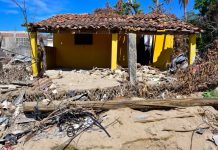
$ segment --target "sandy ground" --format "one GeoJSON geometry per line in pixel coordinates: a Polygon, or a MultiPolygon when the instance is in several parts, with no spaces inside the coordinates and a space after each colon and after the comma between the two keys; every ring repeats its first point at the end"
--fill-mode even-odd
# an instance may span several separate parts
{"type": "Polygon", "coordinates": [[[73,71],[67,70],[62,71],[60,70],[48,70],[47,72],[46,70],[46,75],[53,79],[53,83],[55,84],[58,91],[78,90],[83,90],[100,88],[104,88],[117,86],[120,84],[114,79],[110,79],[102,78],[99,76],[90,75],[88,72],[84,71],[82,73],[78,73],[73,71]]]}
{"type": "MultiPolygon", "coordinates": [[[[102,130],[100,130],[96,127],[92,130],[85,132],[76,138],[71,144],[71,149],[73,149],[72,146],[78,149],[84,149],[89,150],[93,149],[98,150],[102,149],[121,150],[163,150],[190,150],[190,146],[192,142],[192,150],[216,150],[215,144],[210,141],[207,141],[207,139],[212,137],[212,132],[208,129],[201,135],[196,133],[194,135],[192,131],[199,127],[199,125],[202,124],[200,127],[208,127],[205,123],[202,118],[202,113],[206,110],[210,110],[211,114],[217,114],[218,112],[211,107],[192,107],[188,108],[166,111],[155,110],[147,112],[143,112],[134,110],[127,108],[119,109],[115,110],[111,110],[100,115],[103,117],[103,124],[111,135],[110,139],[102,130]],[[147,120],[146,121],[142,123],[143,120],[147,120]]],[[[46,149],[44,150],[51,149],[60,145],[68,139],[67,137],[59,138],[57,136],[52,139],[48,139],[42,138],[36,141],[31,140],[27,142],[24,146],[20,144],[16,146],[16,149],[30,150],[46,149]]]]}

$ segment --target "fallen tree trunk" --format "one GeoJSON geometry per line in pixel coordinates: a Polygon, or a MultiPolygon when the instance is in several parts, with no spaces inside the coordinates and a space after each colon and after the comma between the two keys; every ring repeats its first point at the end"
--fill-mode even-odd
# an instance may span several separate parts
{"type": "Polygon", "coordinates": [[[128,107],[134,109],[165,109],[181,107],[202,106],[218,106],[218,99],[177,99],[157,100],[119,100],[104,101],[106,102],[98,101],[70,101],[70,99],[65,99],[67,100],[59,101],[53,101],[49,104],[41,102],[40,101],[37,105],[37,102],[24,102],[23,107],[23,111],[26,112],[30,112],[34,111],[36,107],[41,111],[46,112],[54,111],[55,110],[59,108],[64,106],[68,106],[71,108],[82,108],[98,110],[105,110],[121,108],[128,107]]]}

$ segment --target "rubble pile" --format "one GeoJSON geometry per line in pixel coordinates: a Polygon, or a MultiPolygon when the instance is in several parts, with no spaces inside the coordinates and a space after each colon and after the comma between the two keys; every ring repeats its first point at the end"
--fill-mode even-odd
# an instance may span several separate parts
{"type": "Polygon", "coordinates": [[[191,66],[186,70],[181,70],[176,73],[176,75],[175,75],[178,81],[178,83],[176,87],[175,88],[175,92],[181,93],[184,94],[189,94],[193,92],[200,91],[204,91],[209,89],[216,88],[218,85],[218,50],[216,49],[209,49],[209,50],[205,52],[204,57],[196,64],[192,66],[191,66]]]}
{"type": "Polygon", "coordinates": [[[205,55],[203,55],[203,60],[211,62],[216,63],[218,62],[218,48],[213,48],[215,49],[207,49],[209,50],[205,52],[205,55]]]}
{"type": "MultiPolygon", "coordinates": [[[[160,84],[161,81],[167,80],[170,82],[175,80],[177,79],[168,76],[167,73],[168,72],[162,72],[159,70],[150,66],[142,66],[138,64],[137,69],[137,81],[145,83],[147,85],[151,85],[160,84]]],[[[114,79],[122,83],[128,81],[129,77],[128,73],[128,69],[122,68],[117,69],[113,71],[112,71],[109,69],[103,69],[95,68],[90,71],[86,71],[82,70],[76,71],[75,69],[75,72],[80,73],[84,73],[88,74],[92,76],[100,76],[101,78],[114,79]]]]}
{"type": "Polygon", "coordinates": [[[53,137],[60,136],[64,137],[67,136],[72,140],[80,134],[94,126],[96,126],[103,130],[110,138],[110,135],[102,125],[99,119],[96,114],[92,111],[87,109],[85,110],[81,108],[74,108],[72,109],[68,107],[68,103],[63,103],[58,106],[53,112],[45,113],[37,109],[37,105],[35,111],[31,112],[23,112],[22,107],[23,101],[25,101],[24,97],[25,93],[23,91],[14,101],[10,102],[6,100],[1,103],[1,108],[0,125],[0,129],[1,133],[0,138],[0,144],[5,145],[5,148],[18,144],[18,141],[24,143],[28,142],[30,140],[35,140],[43,138],[53,137]],[[49,134],[45,134],[49,128],[53,131],[49,134]]]}
{"type": "MultiPolygon", "coordinates": [[[[109,69],[103,69],[95,68],[89,71],[85,70],[73,70],[69,72],[82,76],[85,74],[92,77],[90,80],[97,79],[108,79],[115,80],[120,84],[115,86],[103,88],[85,89],[81,90],[75,89],[64,90],[60,91],[55,84],[54,80],[62,80],[64,73],[57,71],[57,76],[51,77],[46,77],[30,81],[30,64],[25,62],[12,64],[9,63],[3,66],[3,70],[0,74],[0,86],[1,92],[0,103],[0,143],[6,148],[13,146],[19,146],[43,139],[53,139],[62,138],[65,140],[62,145],[57,146],[51,145],[58,149],[65,149],[75,139],[84,133],[86,138],[82,140],[86,141],[95,135],[101,135],[99,140],[108,138],[112,136],[111,143],[108,144],[103,142],[107,148],[115,149],[132,147],[130,144],[144,146],[149,145],[147,148],[154,145],[158,148],[160,146],[167,147],[164,141],[168,144],[175,143],[171,149],[187,149],[187,147],[182,147],[177,142],[177,137],[172,133],[179,132],[181,137],[185,133],[190,133],[184,136],[189,137],[191,133],[199,130],[201,136],[206,128],[211,137],[217,138],[217,135],[212,135],[213,130],[217,128],[213,123],[217,121],[215,117],[216,111],[211,108],[213,122],[203,122],[206,126],[200,127],[197,125],[202,123],[202,116],[205,117],[206,111],[201,108],[194,108],[194,111],[186,109],[185,112],[176,105],[183,100],[172,100],[172,98],[177,98],[178,94],[189,94],[195,91],[201,91],[218,85],[218,52],[214,50],[208,50],[206,55],[196,64],[184,70],[178,70],[175,75],[170,75],[168,71],[163,72],[153,67],[137,65],[137,82],[135,86],[131,85],[128,81],[129,76],[126,69],[122,68],[112,71],[109,69]],[[118,108],[127,105],[126,98],[130,108],[146,111],[150,107],[158,109],[167,109],[178,108],[172,114],[164,112],[150,112],[151,116],[147,116],[141,112],[135,112],[135,110],[121,110],[121,111],[130,113],[126,116],[117,110],[114,117],[111,111],[101,114],[100,112],[110,109],[118,108]],[[146,131],[142,134],[135,135],[134,140],[129,136],[125,139],[119,140],[121,136],[118,134],[125,134],[127,128],[135,128],[131,130],[139,132],[146,131]],[[171,98],[170,100],[154,101],[143,100],[134,102],[133,97],[139,97],[153,99],[164,99],[171,98]],[[171,122],[177,123],[180,120],[183,126],[170,126],[171,122]],[[119,124],[115,126],[115,131],[108,126],[114,123],[119,124]],[[112,116],[113,120],[108,121],[105,115],[112,116]],[[125,130],[116,135],[119,130],[121,125],[125,130]],[[16,91],[1,90],[7,87],[16,91]],[[119,148],[114,146],[113,142],[119,143],[119,148]],[[146,133],[148,140],[141,139],[146,133]],[[166,123],[166,126],[162,126],[162,121],[166,123]],[[137,116],[128,117],[130,114],[133,114],[137,116]],[[157,122],[160,124],[153,129],[157,122]],[[185,118],[185,122],[181,121],[181,118],[185,118]],[[116,118],[121,117],[121,122],[116,118]],[[32,106],[28,109],[24,106],[32,106]],[[120,103],[115,103],[118,99],[120,103]],[[148,125],[145,129],[144,124],[148,125]],[[88,106],[86,108],[82,103],[88,106]],[[161,133],[160,136],[155,133],[161,133]],[[128,119],[129,118],[134,118],[134,120],[128,119]],[[153,124],[150,126],[146,123],[153,124]],[[115,101],[107,101],[113,99],[115,101]],[[120,116],[116,116],[119,112],[120,116]],[[158,115],[162,113],[166,115],[158,115]],[[130,122],[133,125],[129,126],[130,122]],[[153,141],[160,141],[161,143],[153,141]],[[123,120],[122,116],[125,116],[123,120]],[[138,140],[135,140],[137,136],[138,140]]],[[[213,106],[217,104],[214,99],[210,104],[213,106]]],[[[214,144],[205,142],[208,145],[213,147],[214,144]]],[[[201,140],[205,141],[206,136],[202,136],[201,140]]],[[[81,147],[87,148],[85,144],[81,144],[81,147]]],[[[84,82],[92,86],[92,82],[84,82]]],[[[192,104],[188,100],[186,104],[192,104]]],[[[96,146],[95,140],[92,144],[96,146]]],[[[72,86],[70,83],[68,87],[72,86]]],[[[215,144],[216,141],[212,139],[215,144]]],[[[198,102],[199,105],[202,101],[198,102]]],[[[82,80],[86,77],[85,75],[82,80]]]]}
{"type": "Polygon", "coordinates": [[[10,84],[11,82],[18,81],[25,81],[30,80],[31,73],[31,69],[30,64],[15,64],[13,65],[9,64],[5,64],[7,65],[3,65],[3,68],[1,72],[0,73],[0,84],[10,84]]]}
{"type": "Polygon", "coordinates": [[[167,72],[162,72],[155,68],[148,66],[138,66],[137,73],[137,77],[138,83],[133,87],[128,81],[128,76],[127,69],[123,68],[118,69],[112,72],[110,69],[105,69],[95,68],[91,70],[75,70],[67,71],[68,73],[57,70],[57,71],[52,70],[52,71],[45,73],[50,77],[48,78],[41,79],[33,83],[34,87],[27,91],[26,96],[27,101],[32,101],[46,99],[45,93],[54,100],[60,100],[76,96],[80,97],[82,94],[82,96],[79,100],[83,100],[83,101],[87,100],[92,101],[105,100],[109,100],[113,99],[117,97],[133,97],[158,98],[166,98],[172,96],[176,97],[170,92],[173,84],[176,79],[167,75],[167,72]],[[85,82],[80,83],[82,84],[86,84],[91,88],[79,89],[74,89],[70,86],[69,82],[74,82],[76,85],[87,76],[92,77],[91,79],[95,79],[98,83],[100,79],[106,79],[109,81],[115,80],[119,83],[117,84],[106,87],[101,87],[93,88],[93,85],[89,83],[94,81],[93,80],[89,81],[87,77],[85,82]],[[74,77],[81,77],[81,80],[72,81],[67,80],[64,85],[68,84],[67,88],[63,88],[63,82],[63,78],[68,79],[74,77]],[[58,82],[54,82],[54,80],[58,80],[58,82]]]}
{"type": "MultiPolygon", "coordinates": [[[[121,95],[119,96],[128,96],[126,97],[136,96],[150,98],[161,98],[165,93],[165,95],[169,94],[170,96],[170,90],[171,92],[174,85],[174,82],[178,80],[177,79],[173,77],[169,76],[167,72],[162,72],[159,70],[150,66],[142,66],[138,65],[137,72],[137,82],[136,86],[131,86],[128,82],[128,75],[127,70],[123,69],[118,69],[113,72],[114,71],[105,71],[105,69],[102,73],[98,70],[97,70],[97,74],[107,78],[114,78],[121,82],[121,86],[119,86],[121,95]]],[[[94,73],[91,74],[95,75],[96,73],[95,71],[94,73]]]]}
{"type": "MultiPolygon", "coordinates": [[[[72,70],[71,72],[79,74],[86,74],[95,78],[96,77],[106,79],[116,79],[120,83],[119,85],[103,88],[86,89],[80,90],[75,89],[63,90],[57,89],[54,83],[52,78],[46,77],[35,81],[29,86],[33,87],[27,87],[25,97],[26,101],[40,101],[44,99],[61,100],[73,97],[79,97],[76,100],[88,101],[109,100],[119,97],[140,97],[154,99],[158,98],[162,99],[169,98],[177,98],[179,94],[189,94],[195,91],[199,91],[199,89],[192,89],[195,88],[200,88],[201,85],[193,85],[193,87],[187,87],[191,84],[197,84],[196,79],[202,82],[202,78],[199,77],[200,73],[193,75],[193,70],[196,70],[197,66],[192,66],[187,70],[183,71],[179,70],[176,75],[171,75],[167,72],[162,72],[155,68],[148,66],[138,66],[137,71],[137,84],[133,87],[128,81],[128,74],[126,69],[122,68],[112,71],[109,69],[103,69],[95,68],[89,71],[85,70],[72,70]],[[187,84],[187,82],[193,81],[192,83],[187,84]],[[188,74],[189,71],[189,77],[188,74]]],[[[218,65],[213,65],[209,62],[205,62],[200,65],[201,67],[205,65],[204,71],[209,72],[205,69],[217,70],[214,67],[218,65]]],[[[14,100],[12,99],[20,94],[16,91],[11,93],[9,100],[14,100]]],[[[26,72],[24,71],[21,72],[21,76],[24,78],[26,76],[28,79],[28,71],[26,68],[26,72]],[[26,75],[22,76],[22,74],[23,73],[26,75]]],[[[210,72],[212,77],[216,76],[218,74],[210,72]]],[[[11,82],[18,79],[12,77],[11,82]]],[[[62,74],[60,73],[57,78],[61,78],[62,74]]],[[[201,90],[203,90],[209,87],[206,87],[201,90]]],[[[18,75],[14,77],[19,77],[18,75]]]]}
{"type": "Polygon", "coordinates": [[[157,98],[166,98],[164,94],[168,97],[170,97],[170,92],[168,92],[164,86],[160,87],[160,86],[147,87],[145,88],[144,84],[140,84],[140,83],[135,86],[130,85],[127,81],[119,86],[104,88],[93,89],[87,90],[83,90],[63,91],[56,93],[51,92],[53,91],[30,91],[25,94],[26,101],[36,101],[36,100],[40,101],[49,97],[54,100],[58,100],[60,101],[64,99],[75,97],[77,97],[73,100],[88,101],[99,101],[111,100],[115,98],[120,98],[125,97],[127,98],[132,97],[136,97],[157,98]]]}
{"type": "Polygon", "coordinates": [[[96,77],[94,76],[99,76],[100,78],[115,79],[119,81],[122,81],[127,80],[128,74],[129,73],[127,73],[125,68],[121,68],[114,71],[110,70],[112,69],[106,68],[102,68],[104,69],[98,68],[93,68],[93,69],[88,71],[86,70],[72,70],[76,73],[82,73],[90,75],[96,77]]]}
{"type": "MultiPolygon", "coordinates": [[[[104,115],[99,116],[99,112],[102,112],[104,103],[110,108],[120,108],[118,107],[128,103],[122,103],[122,98],[117,102],[121,102],[120,104],[115,101],[107,104],[106,101],[103,101],[98,104],[98,102],[93,104],[89,103],[92,98],[89,99],[89,93],[79,95],[73,91],[71,93],[67,93],[69,98],[56,101],[47,95],[46,90],[44,93],[44,99],[41,97],[35,97],[32,103],[28,101],[27,91],[25,89],[21,89],[17,97],[10,101],[6,99],[1,101],[0,128],[1,133],[0,138],[0,144],[3,144],[5,147],[9,145],[9,147],[16,145],[20,145],[28,143],[34,141],[38,141],[42,139],[47,139],[64,138],[68,137],[69,139],[64,142],[64,147],[73,140],[86,131],[91,131],[92,133],[100,130],[105,132],[105,135],[109,137],[112,136],[109,131],[106,130],[107,124],[101,125],[106,119],[104,115]],[[83,101],[87,101],[82,104],[86,104],[87,107],[78,104],[83,101]],[[32,107],[32,109],[29,109],[28,105],[32,107]]],[[[146,110],[149,105],[146,107],[146,100],[138,101],[133,101],[129,101],[130,105],[146,110]]],[[[135,87],[130,86],[126,91],[126,96],[133,96],[141,94],[139,89],[129,89],[135,87]],[[134,91],[136,93],[130,93],[134,91]],[[130,95],[128,95],[128,91],[130,95]]],[[[166,103],[169,105],[164,104],[162,105],[164,109],[169,108],[175,108],[175,106],[170,107],[170,103],[166,103]]],[[[157,108],[161,106],[160,102],[160,106],[156,100],[157,103],[151,103],[151,107],[157,106],[157,108]]],[[[100,90],[96,92],[96,97],[102,95],[100,90]]],[[[144,118],[137,117],[137,121],[139,119],[140,121],[144,118]]],[[[178,118],[181,118],[181,114],[178,112],[178,118]]],[[[48,82],[48,79],[39,82],[48,82]]],[[[177,100],[177,104],[182,102],[177,100]]],[[[186,113],[184,117],[187,117],[186,113]]],[[[164,120],[166,118],[160,118],[164,120]]],[[[34,86],[30,88],[35,88],[34,86]]]]}

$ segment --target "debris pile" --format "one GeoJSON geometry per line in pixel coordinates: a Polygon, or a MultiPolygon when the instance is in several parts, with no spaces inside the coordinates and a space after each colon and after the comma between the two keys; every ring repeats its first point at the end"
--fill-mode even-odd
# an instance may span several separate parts
{"type": "Polygon", "coordinates": [[[3,69],[0,73],[0,91],[1,99],[5,97],[1,94],[5,94],[7,95],[14,91],[16,92],[24,86],[26,86],[30,85],[32,81],[31,80],[30,70],[30,66],[28,66],[24,64],[18,64],[14,65],[3,65],[3,69]]]}
{"type": "Polygon", "coordinates": [[[176,77],[178,81],[178,83],[176,87],[175,88],[175,92],[181,93],[184,94],[189,94],[193,92],[200,91],[204,91],[209,89],[216,88],[218,85],[218,49],[216,48],[212,49],[209,49],[205,52],[203,56],[204,56],[198,63],[192,66],[191,66],[186,70],[181,70],[176,73],[176,77]]]}
{"type": "MultiPolygon", "coordinates": [[[[150,66],[142,66],[138,64],[137,71],[137,80],[138,82],[142,82],[148,85],[159,84],[161,81],[166,80],[175,80],[174,78],[170,77],[168,77],[166,72],[162,72],[159,70],[150,66]]],[[[128,81],[129,76],[128,74],[128,70],[124,68],[120,68],[113,71],[112,71],[109,69],[101,69],[95,68],[90,71],[81,71],[83,70],[75,71],[79,73],[84,72],[93,76],[100,76],[101,78],[114,79],[115,79],[120,82],[124,82],[128,81]]]]}
{"type": "MultiPolygon", "coordinates": [[[[67,101],[61,103],[54,111],[50,112],[43,112],[39,110],[36,104],[34,111],[24,113],[22,105],[25,100],[25,91],[23,91],[14,101],[10,102],[6,100],[1,103],[1,108],[0,126],[1,134],[0,138],[0,143],[6,146],[12,146],[17,144],[22,141],[24,143],[28,142],[31,139],[40,139],[42,135],[45,139],[45,133],[49,129],[51,129],[53,133],[49,135],[54,138],[56,133],[62,136],[66,136],[70,137],[69,143],[76,137],[80,134],[87,130],[91,129],[94,125],[102,129],[110,138],[110,134],[106,130],[101,124],[101,119],[97,117],[94,111],[80,108],[76,107],[74,108],[70,108],[67,101]]],[[[46,104],[50,103],[49,100],[43,100],[42,103],[46,104]]],[[[48,138],[49,134],[46,134],[48,138]]]]}
{"type": "Polygon", "coordinates": [[[171,86],[176,80],[176,79],[167,75],[167,72],[162,72],[155,68],[148,66],[138,66],[137,73],[137,78],[138,82],[136,86],[132,86],[128,81],[128,74],[126,69],[122,68],[112,71],[109,69],[103,69],[95,68],[91,70],[72,70],[68,71],[56,70],[50,70],[45,73],[50,78],[45,78],[37,80],[33,85],[34,85],[31,91],[26,94],[28,101],[35,101],[36,98],[46,99],[45,92],[54,100],[60,100],[76,96],[80,98],[76,100],[81,100],[85,101],[87,100],[91,101],[100,100],[108,100],[113,99],[117,97],[134,97],[132,96],[151,98],[168,98],[174,95],[170,93],[171,86]]]}
{"type": "Polygon", "coordinates": [[[218,52],[214,50],[208,50],[206,56],[198,63],[183,70],[178,70],[176,74],[172,75],[149,66],[145,66],[137,65],[137,84],[133,87],[128,81],[128,74],[126,69],[122,68],[115,70],[95,68],[89,71],[85,70],[73,70],[67,72],[56,70],[50,76],[38,79],[31,80],[30,72],[30,64],[28,59],[21,57],[16,57],[8,63],[3,65],[3,70],[0,74],[1,103],[0,120],[0,142],[4,147],[9,149],[13,146],[21,148],[24,143],[26,149],[29,143],[40,143],[42,139],[61,139],[62,145],[52,145],[48,148],[64,149],[70,145],[73,140],[80,139],[80,135],[85,134],[79,143],[79,147],[86,148],[94,147],[114,149],[124,149],[136,147],[146,147],[146,149],[157,148],[167,149],[170,144],[170,149],[187,149],[187,144],[178,143],[184,139],[188,139],[191,149],[199,149],[198,145],[196,141],[192,141],[193,135],[198,134],[201,140],[206,145],[213,148],[218,143],[216,131],[217,129],[217,112],[211,107],[206,109],[198,107],[194,108],[181,109],[180,107],[186,107],[190,105],[196,106],[217,106],[217,100],[197,100],[193,101],[187,100],[173,100],[180,94],[189,94],[195,91],[201,91],[218,85],[218,52]],[[83,87],[92,87],[96,81],[103,82],[94,88],[72,89],[80,83],[90,84],[83,87]],[[154,99],[163,99],[172,98],[169,100],[140,100],[134,101],[132,97],[140,97],[154,99]],[[161,111],[153,111],[146,113],[142,112],[152,109],[178,109],[167,112],[161,111]],[[111,86],[97,87],[102,84],[107,84],[111,86]],[[130,133],[126,133],[126,128],[131,128],[130,133]],[[123,106],[133,108],[123,109],[123,106]],[[99,146],[99,140],[103,145],[99,146]],[[106,113],[101,112],[109,109],[106,113]],[[140,112],[132,109],[142,110],[140,112]],[[91,139],[90,142],[83,142],[91,139]],[[113,99],[115,101],[107,101],[113,99]],[[118,110],[110,110],[117,108],[118,110]],[[126,136],[130,134],[134,136],[126,136]],[[210,140],[209,144],[206,140],[210,140]],[[202,123],[202,118],[205,118],[202,123]],[[87,82],[80,82],[85,80],[87,82]]]}
{"type": "MultiPolygon", "coordinates": [[[[36,142],[42,139],[50,139],[63,138],[67,141],[63,141],[64,144],[56,147],[59,148],[67,147],[71,142],[73,140],[83,133],[102,134],[106,135],[109,140],[114,140],[114,138],[110,139],[110,136],[114,137],[114,133],[107,129],[108,125],[114,122],[120,122],[115,119],[108,124],[107,119],[111,115],[106,116],[101,113],[99,117],[99,112],[110,109],[126,107],[130,107],[135,109],[146,110],[150,108],[165,109],[179,108],[179,106],[186,106],[192,104],[196,105],[198,101],[198,104],[208,105],[210,103],[202,103],[203,100],[191,101],[189,100],[168,100],[156,101],[152,100],[148,101],[142,100],[129,100],[125,101],[121,99],[118,101],[82,101],[81,99],[88,95],[78,95],[64,100],[54,101],[53,99],[49,98],[41,100],[37,99],[32,102],[28,102],[26,98],[26,91],[24,90],[12,101],[4,100],[1,104],[0,129],[2,134],[0,137],[0,143],[7,147],[8,146],[10,147],[18,144],[18,146],[25,145],[32,142],[36,142]],[[105,134],[101,132],[96,132],[100,130],[105,132],[105,134]]],[[[194,117],[199,114],[203,114],[202,111],[194,113],[186,112],[181,114],[182,110],[173,114],[170,119],[177,118],[185,118],[194,117]]],[[[132,120],[131,122],[143,123],[152,122],[156,122],[155,118],[152,118],[156,115],[152,115],[149,117],[135,117],[136,120],[132,120]]],[[[165,120],[170,117],[165,117],[162,115],[155,114],[161,119],[157,119],[157,121],[165,120]]],[[[217,105],[217,100],[211,100],[210,105],[217,105]]],[[[168,127],[161,132],[171,132],[168,127]]]]}
{"type": "MultiPolygon", "coordinates": [[[[31,70],[31,58],[26,56],[20,55],[14,55],[14,56],[4,53],[4,57],[1,57],[0,55],[0,90],[1,100],[5,98],[4,97],[2,94],[10,94],[10,92],[15,91],[16,91],[24,86],[26,86],[30,85],[32,81],[31,70]]],[[[2,52],[4,51],[0,51],[0,53],[2,52]]]]}
{"type": "MultiPolygon", "coordinates": [[[[181,94],[189,94],[195,91],[199,91],[199,89],[195,89],[187,88],[188,84],[187,85],[188,80],[190,82],[193,77],[193,69],[197,66],[193,66],[184,71],[180,71],[175,75],[171,75],[167,72],[162,72],[152,67],[148,66],[138,66],[137,71],[137,79],[138,83],[134,86],[130,85],[128,81],[128,75],[127,70],[123,68],[112,71],[109,69],[99,69],[95,68],[89,71],[85,70],[71,70],[69,74],[64,71],[53,71],[55,75],[47,77],[29,82],[26,81],[23,85],[27,85],[26,100],[29,101],[40,101],[46,99],[60,100],[73,97],[79,97],[74,100],[88,101],[103,100],[109,100],[113,99],[117,97],[136,97],[151,98],[155,99],[158,98],[163,99],[170,98],[174,98],[178,97],[178,93],[181,94]],[[189,79],[186,73],[189,72],[190,77],[189,79]],[[104,85],[101,87],[97,87],[102,84],[104,85]],[[89,76],[90,80],[85,77],[89,76]],[[78,88],[79,84],[82,86],[78,88]]],[[[20,74],[22,78],[19,78],[19,75],[10,77],[10,75],[14,75],[16,73],[9,73],[15,70],[15,69],[8,69],[9,79],[6,83],[5,77],[2,84],[10,84],[6,86],[11,90],[2,90],[4,93],[19,88],[20,84],[16,85],[9,85],[16,83],[17,80],[21,81],[30,79],[29,75],[29,71],[25,66],[23,72],[15,71],[20,74]]],[[[209,69],[215,71],[214,67],[218,65],[216,63],[213,67],[207,67],[212,64],[208,63],[204,63],[204,65],[208,64],[204,70],[209,69]]],[[[202,82],[203,80],[198,76],[200,75],[195,74],[195,78],[202,82]]],[[[18,96],[20,92],[15,92],[14,96],[18,96]]],[[[193,83],[197,84],[196,80],[193,80],[193,83]]],[[[196,88],[199,86],[193,85],[194,88],[196,88]]],[[[210,74],[215,76],[218,74],[210,74]]],[[[6,88],[3,85],[2,88],[6,88]]],[[[19,69],[17,66],[16,69],[19,69]]],[[[12,93],[9,95],[13,95],[12,93]]]]}
{"type": "Polygon", "coordinates": [[[7,65],[3,65],[3,68],[1,72],[0,73],[0,84],[10,84],[11,82],[18,81],[25,81],[30,80],[31,74],[31,68],[29,64],[13,64],[15,65],[5,64],[7,65]]]}

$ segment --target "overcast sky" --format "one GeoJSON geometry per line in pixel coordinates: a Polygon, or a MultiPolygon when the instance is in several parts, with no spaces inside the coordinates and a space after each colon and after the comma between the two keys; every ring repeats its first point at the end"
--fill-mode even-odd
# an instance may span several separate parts
{"type": "MultiPolygon", "coordinates": [[[[109,2],[111,6],[114,6],[117,0],[26,0],[28,11],[29,21],[34,22],[42,20],[47,18],[56,14],[67,13],[90,13],[97,8],[101,8],[104,7],[106,2],[109,2]]],[[[1,5],[0,14],[0,30],[24,30],[24,28],[20,26],[23,22],[23,19],[22,14],[18,7],[10,0],[0,0],[0,7],[1,5]]],[[[172,2],[168,5],[164,6],[167,11],[177,15],[177,17],[182,17],[183,15],[183,10],[180,6],[178,2],[178,0],[172,0],[172,2]]],[[[137,0],[139,1],[141,5],[141,9],[146,13],[150,12],[152,10],[148,7],[154,5],[152,1],[153,0],[137,0]]],[[[191,11],[193,10],[194,0],[190,0],[187,10],[191,11]]],[[[24,0],[17,0],[19,2],[24,0]]]]}

